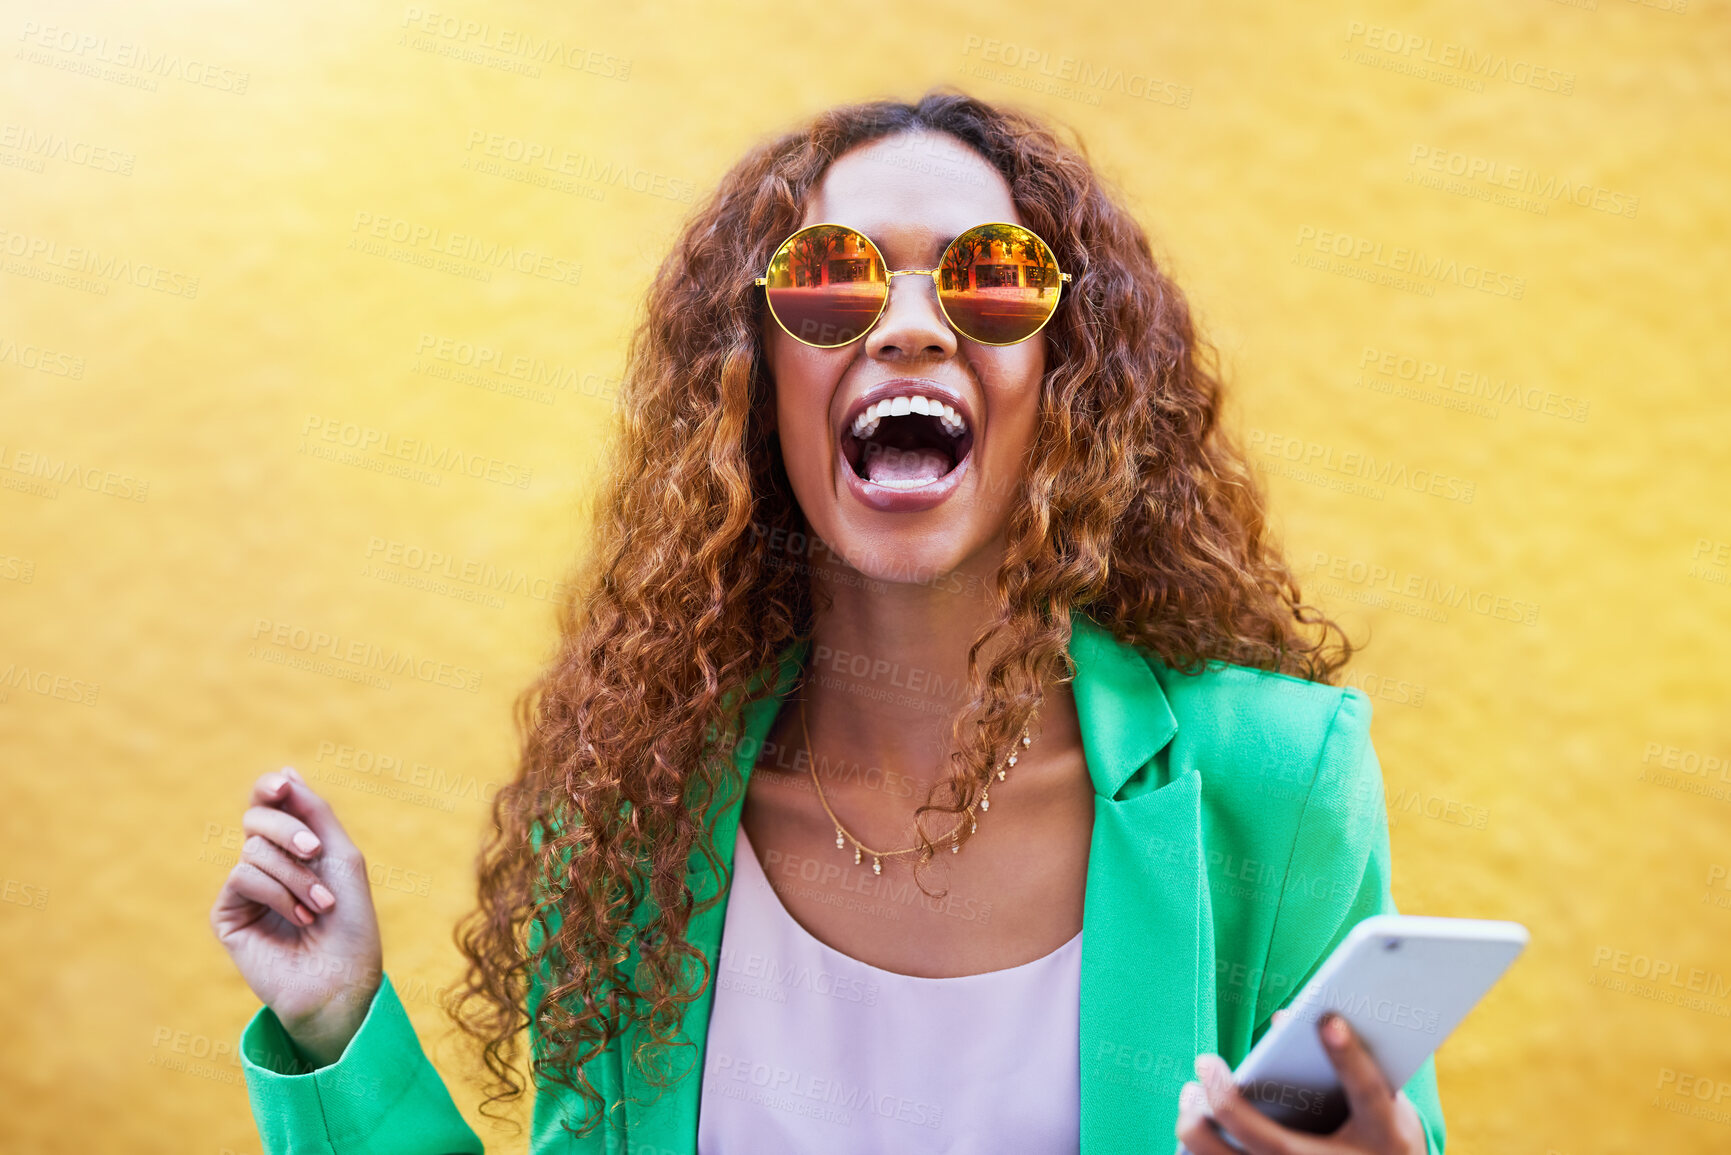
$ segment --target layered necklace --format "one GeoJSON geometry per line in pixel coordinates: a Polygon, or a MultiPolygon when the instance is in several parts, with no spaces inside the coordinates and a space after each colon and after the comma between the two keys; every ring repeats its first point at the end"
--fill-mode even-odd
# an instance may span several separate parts
{"type": "MultiPolygon", "coordinates": [[[[861,864],[864,855],[871,856],[873,873],[880,874],[882,859],[920,850],[918,846],[894,850],[877,850],[867,846],[848,832],[825,798],[818,774],[806,720],[805,701],[802,694],[799,708],[807,755],[818,798],[835,827],[837,848],[845,850],[848,842],[853,843],[855,864],[861,864]]],[[[996,772],[997,779],[1006,780],[1008,768],[1015,766],[1021,752],[1031,744],[1028,726],[1024,725],[1019,741],[996,772]]],[[[977,818],[974,813],[975,804],[970,803],[963,812],[969,823],[970,835],[977,830],[977,818]]],[[[990,775],[977,804],[980,812],[989,810],[990,775]]],[[[962,824],[959,820],[949,835],[952,853],[959,853],[959,831],[962,824]]]]}

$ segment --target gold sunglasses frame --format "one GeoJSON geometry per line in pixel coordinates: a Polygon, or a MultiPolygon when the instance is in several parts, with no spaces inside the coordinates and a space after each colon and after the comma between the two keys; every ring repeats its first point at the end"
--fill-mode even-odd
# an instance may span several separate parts
{"type": "Polygon", "coordinates": [[[1052,246],[1041,236],[1025,226],[1003,221],[985,221],[969,227],[946,245],[936,268],[891,270],[879,247],[862,231],[838,222],[818,222],[798,229],[775,248],[770,257],[770,267],[786,246],[803,233],[823,227],[846,229],[864,241],[885,271],[885,290],[877,312],[855,337],[828,345],[808,341],[794,334],[781,320],[767,299],[768,267],[764,275],[755,278],[755,286],[765,287],[766,306],[779,327],[795,340],[814,348],[830,349],[843,347],[861,339],[878,323],[888,306],[890,279],[901,274],[931,276],[939,307],[946,322],[957,335],[979,344],[998,347],[1007,347],[1031,339],[1050,322],[1063,298],[1063,284],[1073,280],[1071,272],[1059,271],[1056,297],[1049,312],[1039,326],[1024,337],[1008,342],[981,341],[967,334],[948,312],[937,278],[950,251],[959,240],[978,229],[998,225],[1020,230],[1034,237],[1052,255],[1055,268],[1057,256],[1052,246]]]}

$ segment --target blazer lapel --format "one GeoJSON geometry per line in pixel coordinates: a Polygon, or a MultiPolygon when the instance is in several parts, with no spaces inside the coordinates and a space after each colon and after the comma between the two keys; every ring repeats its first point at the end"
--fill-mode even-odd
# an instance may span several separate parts
{"type": "Polygon", "coordinates": [[[1197,1054],[1215,1049],[1213,928],[1202,853],[1200,781],[1195,771],[1168,781],[1164,759],[1157,758],[1177,733],[1177,722],[1155,674],[1140,654],[1079,613],[1073,615],[1070,654],[1077,671],[1072,687],[1096,800],[1085,896],[1080,987],[1081,1155],[1138,1155],[1174,1147],[1179,1093],[1197,1054]],[[1132,777],[1137,784],[1117,798],[1132,777]]]}
{"type": "MultiPolygon", "coordinates": [[[[1213,934],[1201,845],[1200,783],[1194,771],[1167,782],[1161,753],[1178,728],[1162,687],[1142,657],[1078,611],[1072,614],[1070,657],[1077,671],[1072,685],[1089,773],[1096,797],[1084,902],[1080,993],[1081,1155],[1138,1155],[1173,1144],[1179,1093],[1196,1054],[1215,1049],[1214,996],[1213,934]],[[1121,801],[1116,796],[1133,777],[1139,781],[1121,801]]],[[[628,1058],[644,1034],[634,1026],[623,1038],[622,1078],[629,1149],[695,1155],[703,1067],[714,985],[712,980],[687,1008],[681,1036],[695,1046],[674,1053],[669,1073],[684,1076],[660,1095],[628,1058]]],[[[795,642],[749,686],[734,758],[742,783],[746,783],[784,698],[799,677],[810,642],[795,642]]],[[[744,788],[731,797],[717,798],[710,808],[717,853],[731,873],[744,788]]],[[[688,938],[705,956],[713,980],[725,919],[726,895],[715,907],[692,918],[688,938]]],[[[718,892],[719,881],[694,852],[688,874],[699,901],[718,892]]]]}

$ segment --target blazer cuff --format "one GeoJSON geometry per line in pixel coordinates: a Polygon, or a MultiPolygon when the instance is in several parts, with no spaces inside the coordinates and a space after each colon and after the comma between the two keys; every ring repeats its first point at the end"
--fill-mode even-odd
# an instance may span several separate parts
{"type": "Polygon", "coordinates": [[[336,1062],[314,1069],[304,1058],[271,1008],[262,1006],[242,1032],[240,1054],[249,1097],[266,1155],[384,1155],[400,1150],[404,1139],[423,1145],[420,1150],[482,1153],[481,1141],[462,1118],[438,1074],[426,1056],[388,974],[384,974],[364,1020],[336,1062]]]}

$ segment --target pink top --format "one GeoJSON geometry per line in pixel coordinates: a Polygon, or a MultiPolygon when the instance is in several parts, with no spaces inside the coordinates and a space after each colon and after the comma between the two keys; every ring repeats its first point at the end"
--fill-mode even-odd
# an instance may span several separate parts
{"type": "Polygon", "coordinates": [[[929,978],[888,971],[854,959],[820,942],[793,918],[772,889],[741,825],[736,840],[734,888],[727,905],[707,1040],[699,1116],[698,1155],[775,1155],[782,1152],[821,1152],[825,1155],[969,1155],[1012,1151],[1032,1155],[1079,1152],[1079,993],[1081,933],[1044,957],[1010,968],[964,976],[929,978]]]}

